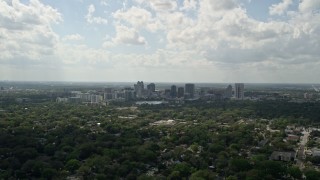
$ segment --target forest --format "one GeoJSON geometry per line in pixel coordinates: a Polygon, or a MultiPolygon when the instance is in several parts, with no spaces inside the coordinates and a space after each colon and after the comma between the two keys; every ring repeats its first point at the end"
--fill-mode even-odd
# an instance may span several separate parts
{"type": "Polygon", "coordinates": [[[320,107],[318,102],[296,103],[285,101],[218,101],[208,102],[194,101],[183,104],[143,105],[138,107],[117,105],[101,106],[94,106],[81,104],[59,103],[46,100],[51,98],[40,96],[38,100],[30,102],[16,102],[13,98],[1,97],[0,110],[0,179],[65,179],[69,178],[82,179],[222,179],[237,179],[301,179],[303,174],[309,180],[318,178],[320,173],[312,168],[301,169],[292,162],[273,161],[268,158],[274,150],[292,150],[291,144],[285,144],[280,140],[284,136],[282,132],[276,134],[264,133],[267,124],[273,121],[273,128],[280,128],[290,124],[309,126],[318,124],[320,107]],[[260,146],[259,142],[266,137],[270,137],[273,142],[260,146]]]}

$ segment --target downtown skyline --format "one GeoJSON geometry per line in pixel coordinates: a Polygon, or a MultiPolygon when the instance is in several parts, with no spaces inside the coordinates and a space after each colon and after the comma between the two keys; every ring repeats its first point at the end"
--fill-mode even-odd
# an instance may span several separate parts
{"type": "Polygon", "coordinates": [[[122,1],[100,0],[88,1],[84,0],[56,1],[42,0],[5,0],[0,2],[0,81],[6,80],[21,81],[54,81],[133,82],[137,79],[141,79],[151,82],[213,82],[217,83],[228,82],[261,83],[319,83],[320,67],[320,0],[273,0],[269,1],[247,0],[227,0],[223,1],[213,0],[126,0],[122,1]]]}

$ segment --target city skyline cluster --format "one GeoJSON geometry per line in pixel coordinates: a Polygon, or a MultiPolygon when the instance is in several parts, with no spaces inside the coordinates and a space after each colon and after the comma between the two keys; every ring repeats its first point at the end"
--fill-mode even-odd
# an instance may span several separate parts
{"type": "Polygon", "coordinates": [[[162,99],[171,100],[198,100],[196,99],[211,100],[213,99],[218,100],[225,99],[229,99],[233,97],[240,100],[244,99],[244,83],[235,83],[234,88],[230,84],[224,89],[216,90],[212,88],[204,88],[196,89],[195,84],[191,83],[186,83],[183,87],[174,85],[174,84],[170,86],[170,88],[161,89],[157,89],[155,83],[149,83],[146,87],[146,89],[143,81],[139,81],[131,87],[117,88],[104,88],[104,90],[83,92],[79,91],[71,91],[71,97],[58,97],[56,102],[72,102],[74,103],[79,102],[102,103],[113,101],[119,101],[146,100],[164,100],[162,99]]]}

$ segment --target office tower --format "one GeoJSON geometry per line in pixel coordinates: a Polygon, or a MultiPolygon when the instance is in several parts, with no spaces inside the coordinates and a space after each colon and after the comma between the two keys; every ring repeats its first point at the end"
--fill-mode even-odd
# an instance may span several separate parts
{"type": "Polygon", "coordinates": [[[235,98],[238,99],[243,99],[244,97],[244,84],[242,83],[235,83],[235,98]]]}
{"type": "Polygon", "coordinates": [[[144,93],[144,84],[142,80],[141,82],[139,81],[138,80],[137,84],[134,85],[134,87],[136,94],[137,98],[139,98],[143,97],[144,93]]]}
{"type": "Polygon", "coordinates": [[[147,90],[150,92],[155,92],[155,84],[153,83],[151,83],[147,85],[147,90]]]}
{"type": "Polygon", "coordinates": [[[232,87],[233,86],[229,85],[228,86],[225,90],[225,98],[231,98],[232,96],[232,87]]]}
{"type": "Polygon", "coordinates": [[[184,88],[183,87],[179,87],[178,89],[178,93],[177,94],[178,98],[184,97],[184,88]]]}
{"type": "Polygon", "coordinates": [[[172,98],[176,98],[177,96],[177,89],[175,85],[172,85],[171,88],[170,95],[172,98]]]}
{"type": "Polygon", "coordinates": [[[193,84],[188,83],[190,84],[185,84],[185,93],[189,98],[193,98],[195,93],[195,85],[193,84]]]}

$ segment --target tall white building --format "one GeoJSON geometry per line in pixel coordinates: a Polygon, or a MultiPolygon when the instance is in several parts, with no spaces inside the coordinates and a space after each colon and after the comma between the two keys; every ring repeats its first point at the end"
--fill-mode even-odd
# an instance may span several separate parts
{"type": "Polygon", "coordinates": [[[244,83],[235,83],[235,98],[238,99],[244,99],[244,83]]]}

